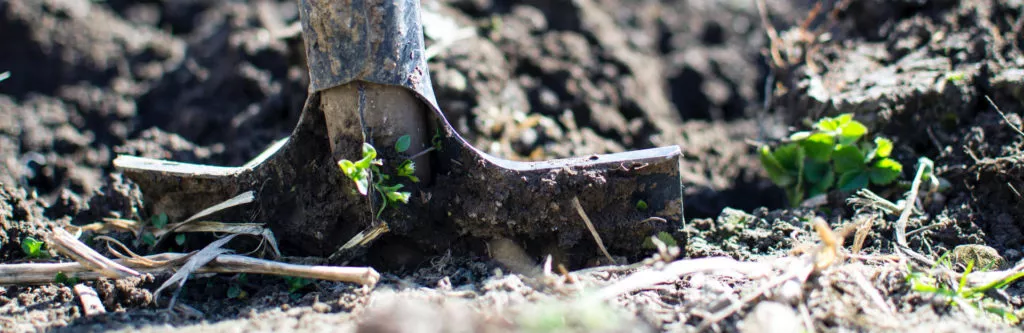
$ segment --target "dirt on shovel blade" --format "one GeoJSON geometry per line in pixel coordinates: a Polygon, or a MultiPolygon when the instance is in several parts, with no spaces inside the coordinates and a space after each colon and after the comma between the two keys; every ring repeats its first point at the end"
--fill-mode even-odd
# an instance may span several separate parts
{"type": "MultiPolygon", "coordinates": [[[[70,331],[353,331],[376,332],[523,331],[638,332],[661,331],[1018,331],[1024,300],[1020,283],[975,293],[956,292],[961,274],[973,260],[965,289],[999,271],[1012,273],[1024,255],[1024,119],[1024,4],[1013,1],[820,1],[431,0],[422,2],[429,67],[439,105],[456,129],[477,148],[502,158],[529,161],[680,145],[686,219],[683,230],[648,244],[637,258],[622,258],[614,253],[631,230],[603,239],[615,259],[637,259],[624,266],[610,266],[602,255],[563,270],[557,264],[577,250],[547,240],[519,243],[467,235],[439,240],[430,248],[410,236],[385,235],[360,256],[343,264],[376,267],[383,277],[373,289],[346,283],[252,274],[197,274],[188,280],[170,311],[165,291],[157,303],[153,293],[173,272],[114,280],[72,281],[55,275],[53,283],[0,285],[0,332],[70,331]],[[896,184],[870,187],[877,195],[901,206],[922,156],[931,160],[942,186],[924,196],[906,221],[907,249],[932,261],[949,262],[935,269],[897,248],[897,213],[847,204],[852,193],[833,192],[809,207],[791,208],[784,190],[771,183],[759,160],[757,144],[777,141],[823,117],[852,112],[870,131],[894,141],[893,158],[905,167],[896,184]],[[91,288],[105,312],[82,303],[91,288]],[[833,247],[824,246],[837,232],[848,237],[833,247]]],[[[137,186],[111,166],[117,154],[226,166],[241,166],[294,128],[307,95],[308,79],[295,1],[169,1],[12,0],[0,2],[0,232],[0,263],[11,264],[71,261],[45,245],[32,254],[29,238],[44,241],[50,230],[99,222],[111,217],[161,224],[159,212],[150,211],[137,186]]],[[[108,233],[140,255],[198,250],[216,238],[208,233],[190,233],[151,245],[143,234],[108,233]]],[[[289,257],[303,240],[281,238],[282,261],[324,265],[324,259],[289,257]]],[[[114,257],[95,232],[84,232],[80,239],[103,255],[114,257]]],[[[581,234],[574,243],[593,251],[592,235],[581,234]]],[[[248,250],[260,241],[240,235],[239,250],[248,250]]],[[[438,225],[439,234],[456,234],[452,225],[438,225]]]]}

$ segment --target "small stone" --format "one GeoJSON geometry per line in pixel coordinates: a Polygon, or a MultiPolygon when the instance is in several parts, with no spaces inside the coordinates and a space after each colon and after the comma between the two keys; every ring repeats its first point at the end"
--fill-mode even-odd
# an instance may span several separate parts
{"type": "Polygon", "coordinates": [[[330,312],[331,308],[328,304],[321,302],[317,302],[312,305],[312,309],[314,312],[321,313],[325,313],[330,312]]]}
{"type": "Polygon", "coordinates": [[[790,306],[775,302],[765,301],[758,304],[743,320],[739,325],[740,332],[747,333],[797,332],[804,331],[796,311],[790,306]]]}
{"type": "Polygon", "coordinates": [[[977,244],[960,245],[954,248],[952,257],[956,264],[966,267],[969,263],[973,261],[974,266],[973,270],[977,271],[982,269],[991,270],[999,269],[1004,267],[1006,263],[1005,259],[993,248],[985,245],[977,244]]]}

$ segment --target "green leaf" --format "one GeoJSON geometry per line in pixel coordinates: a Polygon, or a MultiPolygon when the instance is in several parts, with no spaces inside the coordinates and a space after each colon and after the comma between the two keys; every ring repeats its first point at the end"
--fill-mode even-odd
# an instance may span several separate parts
{"type": "Polygon", "coordinates": [[[357,178],[353,179],[356,185],[357,189],[360,194],[364,196],[368,194],[369,184],[369,179],[368,170],[362,170],[362,175],[357,178]]]}
{"type": "Polygon", "coordinates": [[[801,165],[803,162],[803,153],[802,149],[799,145],[791,143],[780,146],[776,150],[772,155],[777,159],[783,168],[790,172],[795,173],[799,170],[801,165]]]}
{"type": "Polygon", "coordinates": [[[402,153],[406,151],[410,148],[411,141],[411,137],[408,135],[404,135],[400,137],[399,138],[395,144],[395,148],[397,152],[402,153]]]}
{"type": "Polygon", "coordinates": [[[142,237],[142,241],[146,244],[150,246],[154,246],[156,243],[156,239],[154,235],[151,233],[147,232],[145,233],[144,233],[142,237]]]}
{"type": "Polygon", "coordinates": [[[893,144],[891,140],[879,137],[874,140],[876,146],[875,150],[876,152],[876,156],[882,158],[889,157],[893,149],[893,144]]]}
{"type": "Polygon", "coordinates": [[[834,132],[838,130],[840,126],[840,120],[836,118],[824,117],[818,121],[815,126],[818,130],[829,132],[834,132]]]}
{"type": "Polygon", "coordinates": [[[355,174],[357,169],[354,163],[353,162],[346,159],[342,160],[338,162],[339,167],[343,172],[348,177],[352,178],[354,174],[355,174]]]}
{"type": "Polygon", "coordinates": [[[861,170],[855,170],[840,175],[837,185],[840,191],[851,192],[859,189],[864,188],[868,185],[869,175],[861,170]]]}
{"type": "Polygon", "coordinates": [[[155,228],[162,229],[166,226],[168,222],[168,218],[166,214],[164,213],[160,213],[160,214],[153,216],[151,220],[151,223],[155,228]]]}
{"type": "Polygon", "coordinates": [[[835,141],[834,137],[826,133],[816,133],[809,136],[804,140],[800,141],[801,146],[803,147],[808,157],[819,162],[826,162],[831,158],[832,152],[834,149],[835,141]]]}
{"type": "Polygon", "coordinates": [[[236,285],[231,285],[227,291],[227,297],[232,299],[236,299],[240,298],[241,292],[242,291],[240,287],[236,285]]]}
{"type": "Polygon", "coordinates": [[[65,272],[60,271],[56,273],[53,281],[54,283],[61,284],[68,286],[72,286],[78,283],[79,281],[78,277],[69,277],[65,272]]]}
{"type": "Polygon", "coordinates": [[[791,185],[794,181],[793,177],[788,172],[775,157],[770,148],[766,146],[763,146],[759,149],[760,153],[760,159],[765,170],[772,182],[781,187],[791,185]]]}
{"type": "Polygon", "coordinates": [[[801,132],[796,132],[790,135],[789,138],[792,141],[799,141],[804,140],[811,136],[812,132],[808,131],[799,131],[801,132]]]}
{"type": "Polygon", "coordinates": [[[833,161],[835,168],[835,172],[842,174],[852,171],[859,171],[865,169],[864,155],[862,151],[855,146],[849,145],[842,145],[837,147],[833,154],[833,161]]]}
{"type": "Polygon", "coordinates": [[[636,209],[642,211],[647,210],[649,206],[648,205],[645,200],[638,200],[635,205],[636,209]]]}
{"type": "Polygon", "coordinates": [[[850,145],[858,140],[867,133],[867,127],[861,123],[857,121],[849,121],[849,122],[841,126],[839,130],[839,140],[840,144],[846,145],[850,145]]]}
{"type": "Polygon", "coordinates": [[[44,243],[32,237],[27,237],[22,240],[21,244],[23,251],[28,257],[33,258],[39,258],[43,257],[42,247],[44,243]]]}
{"type": "Polygon", "coordinates": [[[186,239],[186,238],[185,234],[177,234],[175,237],[175,241],[177,245],[181,246],[185,243],[186,239]]]}
{"type": "Polygon", "coordinates": [[[384,192],[387,197],[389,201],[396,202],[408,203],[409,197],[410,199],[411,193],[409,192],[384,192]]]}
{"type": "Polygon", "coordinates": [[[397,169],[397,175],[400,177],[406,177],[415,182],[419,182],[419,178],[414,175],[415,171],[415,163],[412,161],[407,159],[400,164],[397,169]]]}
{"type": "Polygon", "coordinates": [[[813,161],[808,161],[805,166],[804,175],[807,182],[810,185],[808,195],[812,196],[826,192],[835,183],[835,175],[830,164],[813,161]]]}
{"type": "Polygon", "coordinates": [[[873,166],[870,169],[870,179],[872,183],[879,185],[885,185],[890,183],[897,179],[901,175],[903,166],[898,162],[890,158],[884,158],[875,162],[873,166]]]}
{"type": "Polygon", "coordinates": [[[371,144],[364,142],[362,147],[363,157],[365,159],[369,159],[371,160],[377,157],[377,153],[375,149],[371,144]]]}

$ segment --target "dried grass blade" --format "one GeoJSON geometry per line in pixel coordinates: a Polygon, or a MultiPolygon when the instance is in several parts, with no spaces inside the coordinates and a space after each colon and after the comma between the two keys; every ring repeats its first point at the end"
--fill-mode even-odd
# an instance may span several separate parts
{"type": "Polygon", "coordinates": [[[58,228],[48,235],[49,241],[48,243],[61,253],[99,273],[106,277],[114,279],[141,275],[138,272],[115,262],[103,256],[85,244],[80,241],[62,228],[58,228]]]}
{"type": "Polygon", "coordinates": [[[232,251],[233,250],[221,248],[237,235],[230,235],[212,242],[194,255],[170,278],[161,285],[154,293],[154,301],[159,301],[159,296],[163,289],[174,284],[178,286],[169,304],[169,308],[173,308],[178,293],[191,274],[214,259],[218,256],[232,251]]]}

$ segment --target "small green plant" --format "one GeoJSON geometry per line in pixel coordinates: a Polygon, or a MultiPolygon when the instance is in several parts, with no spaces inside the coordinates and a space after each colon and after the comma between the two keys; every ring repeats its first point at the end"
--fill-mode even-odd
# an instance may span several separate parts
{"type": "Polygon", "coordinates": [[[175,243],[179,246],[183,246],[186,241],[186,237],[185,234],[177,234],[175,237],[175,243]]]}
{"type": "Polygon", "coordinates": [[[284,280],[288,287],[289,291],[289,296],[294,300],[298,300],[301,296],[298,292],[302,290],[313,283],[308,279],[299,277],[285,276],[284,280]]]}
{"type": "MultiPolygon", "coordinates": [[[[669,232],[662,231],[657,233],[655,237],[667,246],[671,247],[678,246],[678,244],[674,238],[669,232]]],[[[656,249],[657,247],[654,243],[650,237],[649,237],[642,243],[642,247],[646,249],[656,249]]]]}
{"type": "Polygon", "coordinates": [[[899,177],[902,172],[902,164],[889,157],[893,149],[893,143],[889,140],[881,137],[875,138],[873,143],[860,141],[867,133],[867,127],[852,118],[852,114],[843,114],[833,118],[823,118],[815,124],[813,130],[794,133],[790,136],[789,141],[774,148],[766,146],[760,147],[760,159],[771,180],[776,184],[785,189],[791,205],[797,206],[806,198],[826,193],[831,190],[852,191],[866,187],[870,184],[886,185],[891,183],[899,177]]]}
{"type": "Polygon", "coordinates": [[[28,258],[35,259],[47,258],[47,253],[43,249],[44,242],[38,240],[32,237],[25,237],[21,243],[22,249],[28,258]]]}
{"type": "Polygon", "coordinates": [[[243,284],[247,284],[248,282],[246,273],[242,273],[238,275],[238,276],[236,281],[229,286],[226,296],[233,299],[245,299],[249,294],[240,286],[243,284]]]}
{"type": "Polygon", "coordinates": [[[636,209],[640,211],[644,211],[648,209],[649,206],[648,205],[645,200],[638,200],[635,205],[636,209]]]}
{"type": "MultiPolygon", "coordinates": [[[[371,187],[382,196],[381,206],[377,213],[378,218],[388,204],[408,203],[411,193],[400,191],[404,185],[400,183],[389,185],[385,183],[391,180],[391,176],[382,173],[380,167],[384,165],[382,160],[377,158],[377,150],[368,143],[363,143],[362,159],[354,162],[343,158],[338,164],[344,174],[355,182],[357,190],[361,195],[367,196],[371,187]],[[372,183],[370,178],[374,179],[372,183]]],[[[415,175],[415,164],[410,160],[406,159],[396,168],[398,176],[407,178],[414,182],[420,181],[415,175]]],[[[408,134],[399,138],[395,146],[397,152],[402,153],[408,150],[411,142],[408,134]]]]}
{"type": "Polygon", "coordinates": [[[965,78],[965,74],[966,73],[957,71],[955,72],[951,72],[946,74],[945,77],[947,81],[956,83],[957,82],[963,81],[965,78]]]}
{"type": "MultiPolygon", "coordinates": [[[[165,213],[161,213],[151,217],[149,221],[150,225],[158,229],[162,229],[167,226],[168,222],[168,217],[165,213]]],[[[157,239],[153,233],[145,230],[142,234],[141,239],[143,243],[151,247],[156,245],[157,239]]]]}
{"type": "Polygon", "coordinates": [[[58,272],[54,278],[54,283],[60,284],[68,286],[73,286],[79,282],[79,277],[70,277],[63,272],[58,272]]]}
{"type": "MultiPolygon", "coordinates": [[[[945,283],[930,273],[911,271],[906,278],[912,289],[917,292],[932,294],[946,298],[949,305],[956,306],[963,305],[965,309],[971,309],[992,315],[1015,325],[1020,322],[1017,312],[1012,307],[985,296],[988,291],[1004,289],[1012,283],[1024,276],[1024,272],[1019,272],[981,286],[973,287],[967,287],[968,277],[974,267],[974,260],[969,261],[964,272],[960,277],[955,286],[945,283]]],[[[941,264],[951,268],[952,265],[945,254],[935,265],[941,264]]]]}

